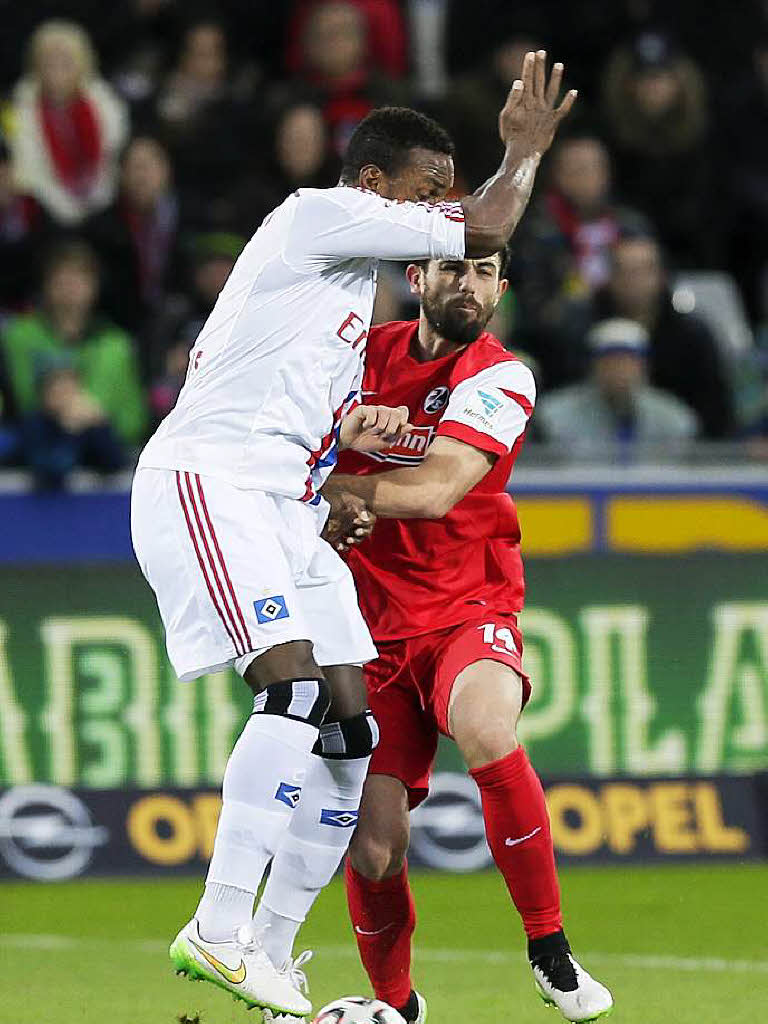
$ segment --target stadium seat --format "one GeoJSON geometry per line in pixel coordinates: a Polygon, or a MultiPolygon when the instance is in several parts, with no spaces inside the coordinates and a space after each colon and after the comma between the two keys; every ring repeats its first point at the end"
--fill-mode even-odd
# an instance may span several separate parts
{"type": "Polygon", "coordinates": [[[746,315],[742,299],[734,279],[727,273],[716,271],[686,270],[678,273],[672,277],[672,296],[675,309],[683,313],[694,312],[709,325],[730,360],[744,354],[753,348],[754,340],[746,315]]]}

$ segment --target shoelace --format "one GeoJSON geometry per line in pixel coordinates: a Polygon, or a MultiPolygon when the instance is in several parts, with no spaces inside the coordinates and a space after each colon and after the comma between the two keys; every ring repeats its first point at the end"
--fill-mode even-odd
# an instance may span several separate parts
{"type": "Polygon", "coordinates": [[[311,960],[314,953],[310,950],[306,950],[293,960],[289,960],[286,965],[283,972],[287,974],[292,984],[306,995],[308,992],[308,982],[303,966],[311,960]]]}
{"type": "Polygon", "coordinates": [[[261,960],[271,963],[265,951],[259,938],[253,934],[249,925],[239,927],[236,933],[236,940],[243,954],[256,955],[261,960]]]}
{"type": "Polygon", "coordinates": [[[557,955],[543,956],[536,958],[533,962],[542,972],[553,987],[561,991],[575,991],[578,987],[578,978],[570,956],[564,952],[557,955]]]}

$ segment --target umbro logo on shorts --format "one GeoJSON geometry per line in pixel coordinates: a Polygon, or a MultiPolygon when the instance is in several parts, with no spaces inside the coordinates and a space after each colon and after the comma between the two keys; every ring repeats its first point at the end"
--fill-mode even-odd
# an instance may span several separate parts
{"type": "Polygon", "coordinates": [[[255,601],[253,601],[258,623],[262,624],[289,617],[285,599],[282,595],[276,595],[255,601]]]}
{"type": "Polygon", "coordinates": [[[350,828],[356,825],[358,820],[359,815],[359,811],[350,811],[326,809],[321,809],[320,823],[339,828],[350,828]]]}
{"type": "Polygon", "coordinates": [[[295,808],[299,803],[301,791],[301,787],[284,782],[281,782],[275,795],[275,799],[285,804],[291,808],[295,808]]]}

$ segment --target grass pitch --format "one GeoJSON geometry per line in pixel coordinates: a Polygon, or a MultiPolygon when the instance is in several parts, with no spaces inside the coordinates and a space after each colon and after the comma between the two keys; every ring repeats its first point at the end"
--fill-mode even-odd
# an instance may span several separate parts
{"type": "MultiPolygon", "coordinates": [[[[768,865],[572,869],[562,871],[567,930],[575,952],[586,967],[613,989],[616,1005],[612,1021],[636,1024],[738,1024],[768,1020],[768,865]]],[[[204,1024],[260,1024],[260,1017],[212,986],[188,983],[172,975],[166,946],[196,905],[200,881],[186,880],[104,880],[45,885],[8,883],[0,885],[0,1023],[5,1024],[175,1024],[185,1015],[204,1024]]],[[[521,927],[498,876],[491,873],[468,876],[414,874],[413,883],[420,916],[416,942],[415,979],[430,1002],[430,1024],[555,1024],[561,1017],[538,1001],[524,957],[521,927]]],[[[316,1007],[336,996],[369,993],[347,920],[342,886],[338,880],[322,895],[300,938],[300,948],[315,948],[316,958],[308,967],[316,1007]]]]}

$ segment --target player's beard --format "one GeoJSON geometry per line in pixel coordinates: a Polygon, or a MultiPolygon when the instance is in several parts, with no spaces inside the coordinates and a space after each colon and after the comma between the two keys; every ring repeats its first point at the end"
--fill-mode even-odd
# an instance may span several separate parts
{"type": "Polygon", "coordinates": [[[447,340],[458,345],[472,344],[480,335],[493,314],[494,306],[484,307],[475,301],[467,298],[453,297],[449,300],[440,299],[425,290],[422,296],[421,304],[426,319],[434,331],[447,340]],[[477,308],[473,311],[458,308],[463,302],[469,302],[477,308]]]}

